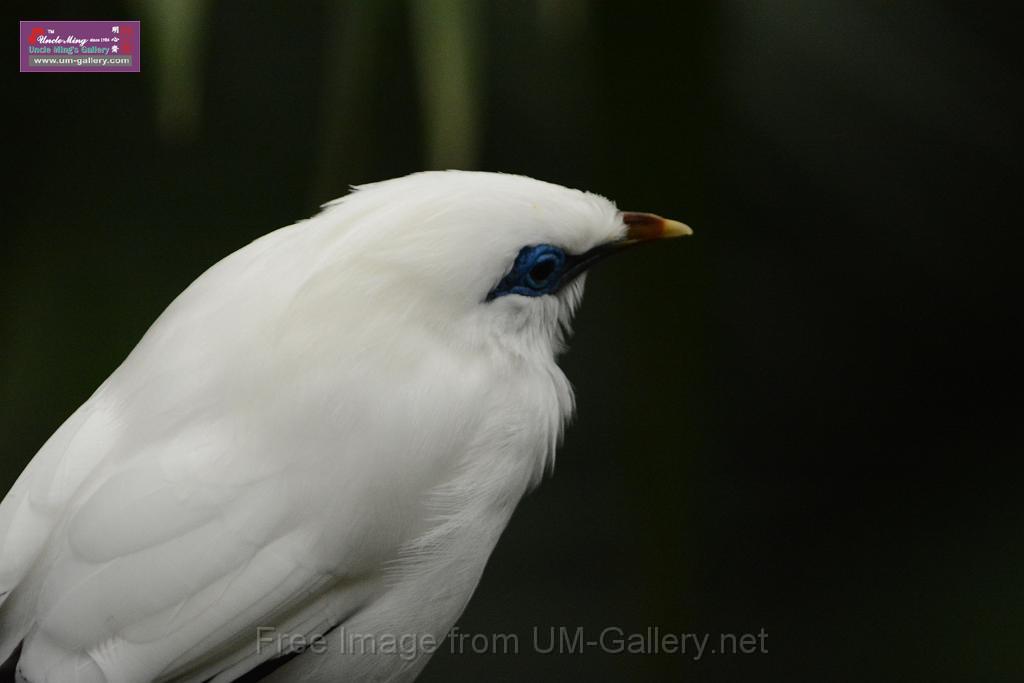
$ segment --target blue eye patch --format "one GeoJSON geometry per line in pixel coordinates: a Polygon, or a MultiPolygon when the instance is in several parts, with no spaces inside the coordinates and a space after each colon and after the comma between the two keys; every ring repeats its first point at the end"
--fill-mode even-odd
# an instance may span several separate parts
{"type": "Polygon", "coordinates": [[[568,259],[565,252],[558,247],[548,244],[541,244],[523,247],[517,256],[510,270],[487,296],[485,301],[490,301],[501,296],[512,294],[535,297],[553,293],[562,285],[568,259]]]}

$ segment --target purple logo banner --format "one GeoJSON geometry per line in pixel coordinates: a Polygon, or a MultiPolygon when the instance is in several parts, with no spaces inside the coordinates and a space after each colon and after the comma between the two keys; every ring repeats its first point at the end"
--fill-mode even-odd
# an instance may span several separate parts
{"type": "Polygon", "coordinates": [[[20,72],[140,72],[140,21],[38,21],[20,21],[20,72]]]}

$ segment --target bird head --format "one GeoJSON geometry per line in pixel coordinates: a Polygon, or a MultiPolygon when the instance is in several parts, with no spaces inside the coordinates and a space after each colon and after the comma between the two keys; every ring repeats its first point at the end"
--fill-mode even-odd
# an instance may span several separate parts
{"type": "Polygon", "coordinates": [[[480,172],[445,171],[421,173],[357,187],[353,193],[327,206],[324,215],[335,228],[339,225],[336,266],[344,269],[347,281],[359,283],[362,298],[378,302],[381,310],[401,311],[454,334],[460,343],[494,342],[511,351],[533,349],[548,353],[559,352],[574,310],[580,300],[587,269],[607,256],[646,241],[692,234],[686,225],[651,214],[619,211],[612,202],[601,196],[521,176],[480,172]]]}

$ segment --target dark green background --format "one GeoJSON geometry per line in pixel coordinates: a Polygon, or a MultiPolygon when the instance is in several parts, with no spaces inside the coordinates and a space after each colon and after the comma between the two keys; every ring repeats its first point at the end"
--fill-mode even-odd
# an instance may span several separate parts
{"type": "Polygon", "coordinates": [[[310,214],[349,185],[450,164],[521,173],[606,194],[625,208],[658,212],[693,224],[695,238],[627,254],[594,272],[565,368],[578,390],[579,414],[560,452],[556,475],[522,503],[459,626],[464,632],[517,632],[526,652],[517,656],[437,655],[422,680],[1019,680],[1024,673],[1024,563],[1021,550],[1020,391],[1010,374],[1019,351],[1007,334],[1019,311],[1019,255],[1009,244],[1020,225],[1021,131],[1019,29],[995,10],[941,2],[517,2],[188,2],[17,2],[18,18],[142,18],[142,74],[9,74],[5,108],[17,118],[7,134],[0,329],[0,491],[5,490],[44,440],[118,364],[169,301],[207,266],[257,236],[310,214]],[[768,654],[685,656],[545,656],[529,653],[530,628],[580,624],[592,635],[607,626],[682,632],[768,632],[768,654]]]}

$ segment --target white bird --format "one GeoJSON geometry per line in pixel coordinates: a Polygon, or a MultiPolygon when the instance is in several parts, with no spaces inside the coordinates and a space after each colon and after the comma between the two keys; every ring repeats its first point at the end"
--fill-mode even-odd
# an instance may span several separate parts
{"type": "Polygon", "coordinates": [[[557,361],[590,263],[637,241],[691,234],[685,225],[649,214],[621,212],[603,197],[515,175],[451,171],[423,173],[362,186],[309,219],[266,235],[216,263],[171,303],[121,365],[42,447],[0,505],[0,663],[20,646],[17,679],[34,683],[234,680],[254,667],[324,638],[326,653],[308,648],[269,674],[280,681],[412,680],[461,614],[516,503],[550,466],[574,397],[557,361]],[[414,655],[374,646],[372,638],[416,635],[423,648],[414,655]],[[326,638],[339,629],[365,637],[358,653],[326,638]]]}

